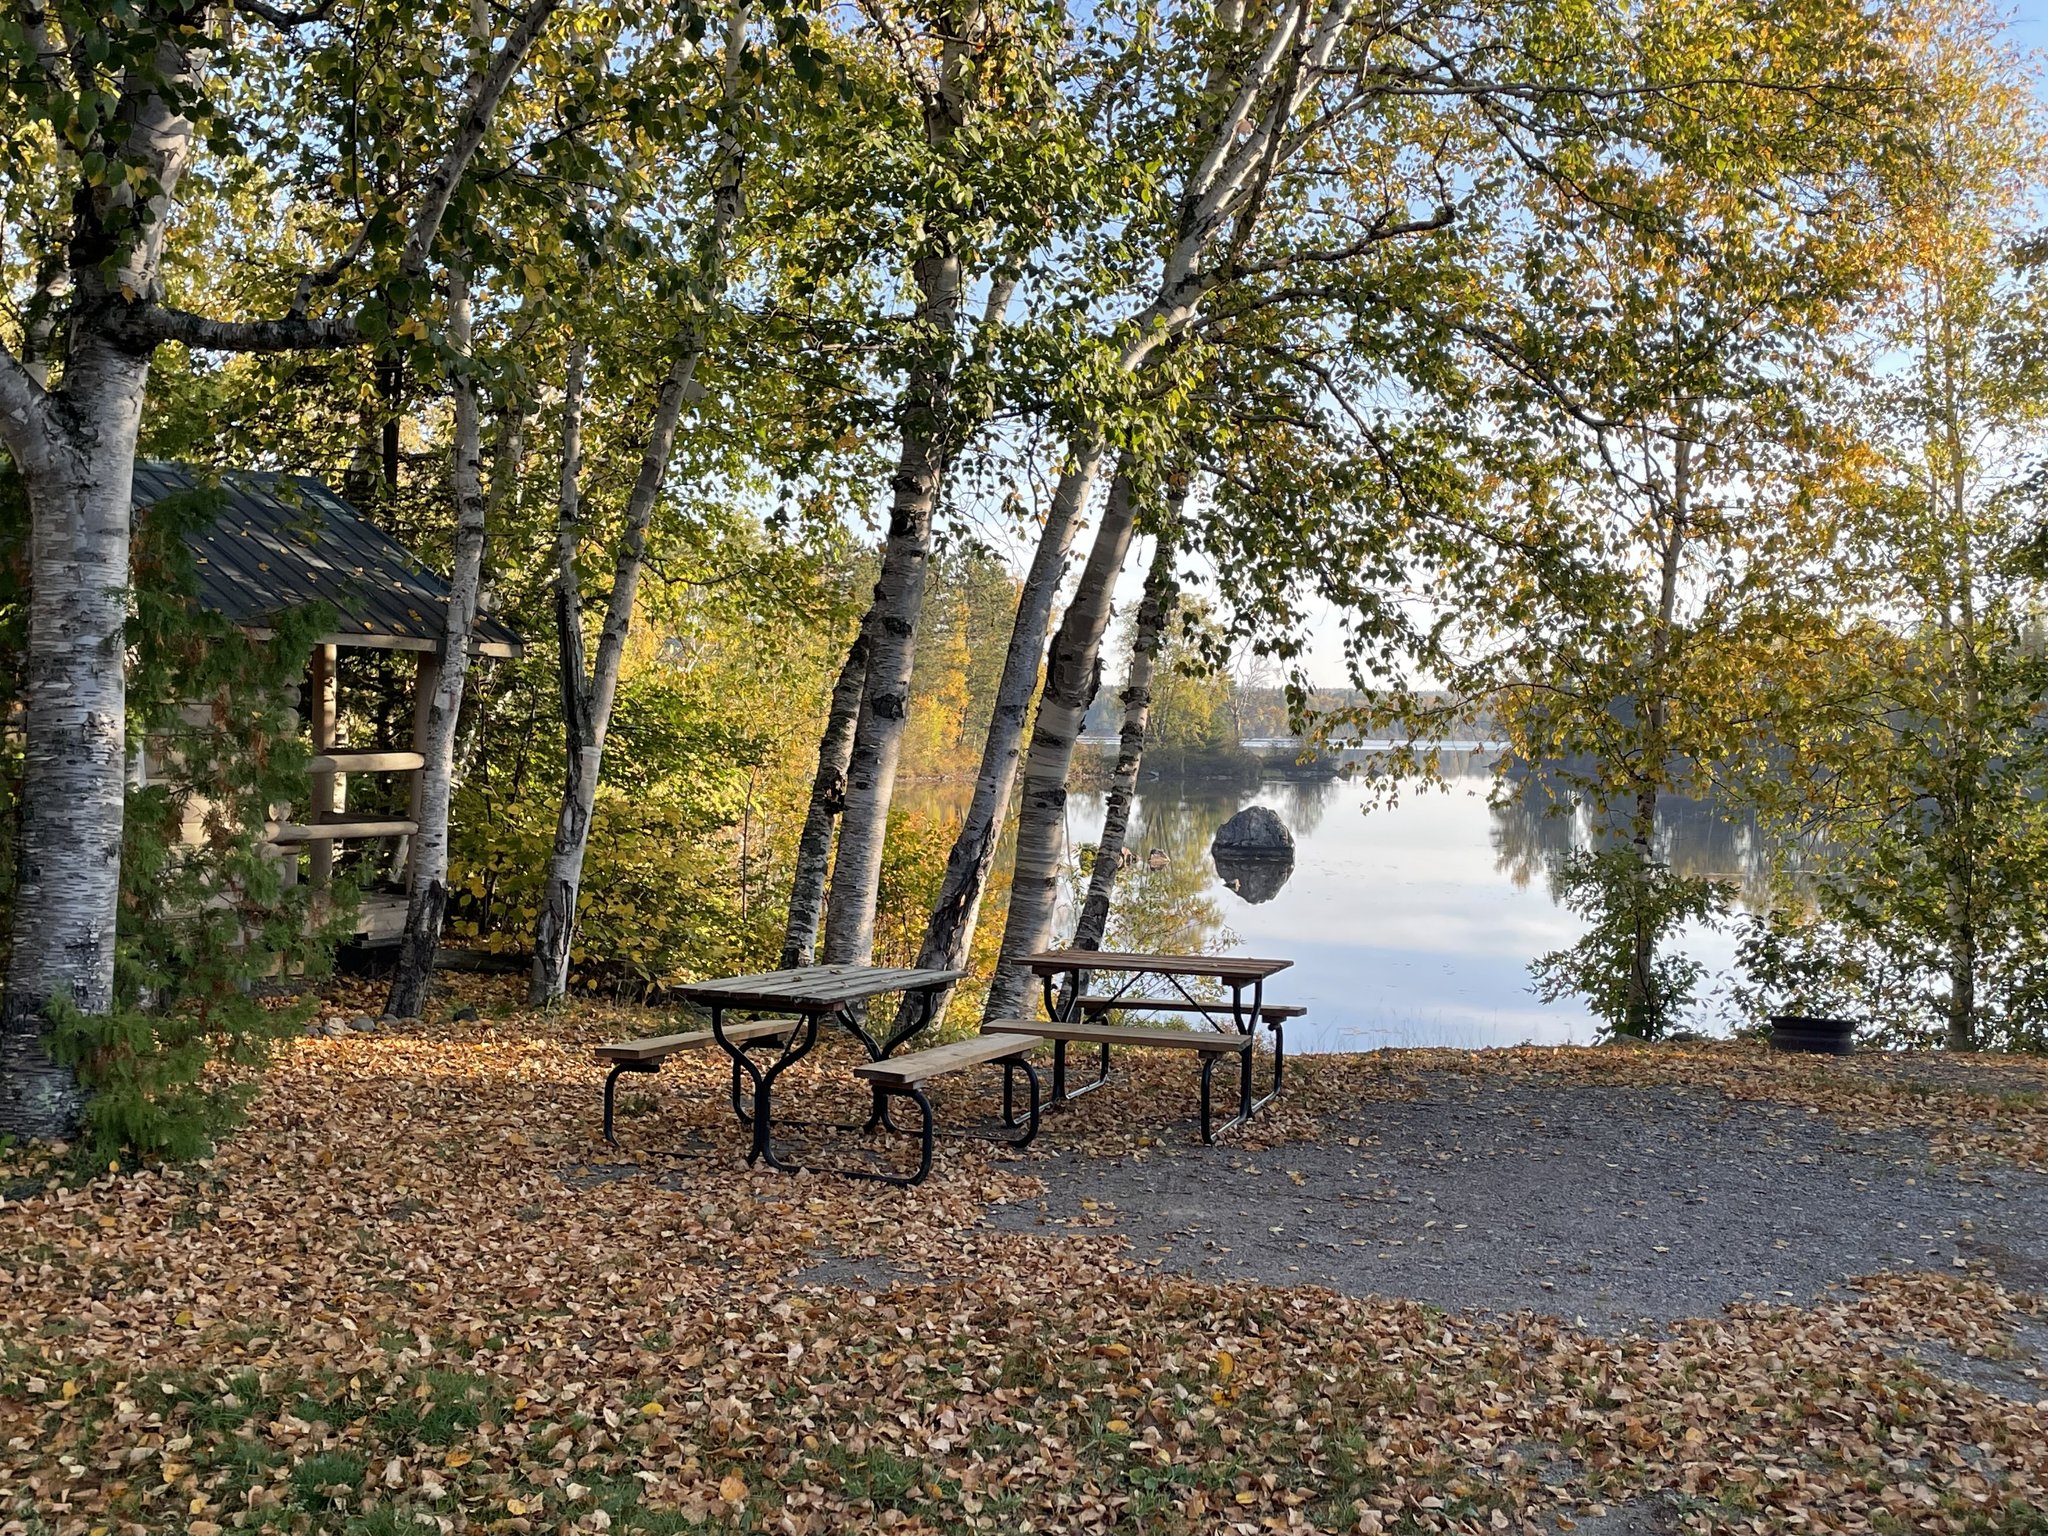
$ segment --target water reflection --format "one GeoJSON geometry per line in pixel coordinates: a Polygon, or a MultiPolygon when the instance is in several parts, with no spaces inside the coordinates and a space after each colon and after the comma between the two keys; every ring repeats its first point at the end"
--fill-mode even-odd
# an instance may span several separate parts
{"type": "MultiPolygon", "coordinates": [[[[1130,949],[1245,953],[1290,958],[1296,965],[1273,980],[1269,996],[1309,1006],[1309,1018],[1289,1032],[1289,1048],[1359,1050],[1384,1045],[1478,1046],[1593,1039],[1595,1022],[1572,1004],[1543,1005],[1529,992],[1528,961],[1577,938],[1581,924],[1555,902],[1549,878],[1558,859],[1600,834],[1586,810],[1555,785],[1528,775],[1496,802],[1486,761],[1446,761],[1446,786],[1382,804],[1370,777],[1269,782],[1254,789],[1154,781],[1141,787],[1128,843],[1140,856],[1120,877],[1107,945],[1130,949]],[[1252,803],[1273,808],[1297,840],[1292,876],[1269,891],[1233,889],[1208,852],[1217,827],[1252,803]]],[[[1698,803],[1668,798],[1659,811],[1659,849],[1681,872],[1734,878],[1751,899],[1764,893],[1767,850],[1753,825],[1698,803]]],[[[1082,791],[1069,799],[1068,836],[1077,851],[1100,834],[1102,796],[1082,791]]],[[[1723,934],[1689,933],[1679,941],[1713,970],[1726,968],[1733,946],[1723,934]]]]}
{"type": "MultiPolygon", "coordinates": [[[[1555,899],[1554,874],[1568,853],[1629,835],[1617,818],[1602,818],[1563,775],[1530,772],[1514,775],[1492,799],[1493,842],[1499,870],[1519,887],[1541,877],[1555,899]]],[[[1769,902],[1772,848],[1751,812],[1707,801],[1667,795],[1659,798],[1655,852],[1678,875],[1733,882],[1741,905],[1757,907],[1769,902]]]]}
{"type": "MultiPolygon", "coordinates": [[[[1485,755],[1445,756],[1443,789],[1406,789],[1389,805],[1372,777],[1272,781],[1253,787],[1153,780],[1141,786],[1126,844],[1135,857],[1120,875],[1105,944],[1127,950],[1268,955],[1296,962],[1270,984],[1269,997],[1308,1005],[1310,1017],[1288,1030],[1289,1049],[1354,1050],[1387,1045],[1477,1046],[1595,1039],[1595,1021],[1571,1003],[1544,1005],[1529,990],[1528,962],[1579,937],[1583,925],[1555,902],[1551,874],[1561,857],[1601,835],[1593,819],[1556,777],[1519,775],[1499,797],[1485,755]],[[1273,890],[1233,888],[1210,854],[1215,831],[1232,815],[1254,803],[1274,809],[1297,841],[1292,874],[1273,890]]],[[[1766,891],[1769,849],[1753,822],[1705,803],[1665,798],[1658,817],[1658,848],[1679,872],[1736,881],[1744,901],[1759,905],[1766,891]]],[[[1081,852],[1100,835],[1104,797],[1078,790],[1069,799],[1066,828],[1073,879],[1054,937],[1070,935],[1083,884],[1081,852]]],[[[966,805],[967,785],[919,785],[900,798],[903,806],[955,824],[966,805]]],[[[1713,972],[1728,968],[1734,944],[1726,934],[1689,931],[1678,942],[1713,972]]],[[[994,902],[983,918],[1000,929],[1001,910],[994,902]]]]}
{"type": "Polygon", "coordinates": [[[1278,895],[1293,873],[1294,865],[1291,857],[1251,855],[1240,851],[1217,847],[1212,849],[1212,860],[1218,881],[1239,897],[1254,905],[1268,902],[1278,895]]]}

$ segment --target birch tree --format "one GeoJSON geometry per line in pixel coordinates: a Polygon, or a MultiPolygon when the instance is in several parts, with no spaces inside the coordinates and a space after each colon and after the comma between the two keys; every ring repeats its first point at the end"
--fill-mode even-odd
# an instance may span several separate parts
{"type": "MultiPolygon", "coordinates": [[[[866,650],[859,705],[849,743],[825,921],[826,962],[865,963],[870,955],[889,811],[907,718],[916,636],[930,558],[932,527],[948,462],[959,446],[954,390],[966,258],[956,218],[939,220],[912,263],[917,308],[908,328],[910,351],[902,397],[895,413],[901,448],[891,480],[885,540],[871,607],[855,645],[866,650]]],[[[947,11],[931,76],[916,75],[925,143],[941,166],[979,104],[976,59],[991,20],[980,0],[961,0],[947,11]]],[[[910,51],[900,26],[884,25],[906,53],[910,51]]]]}
{"type": "Polygon", "coordinates": [[[711,336],[711,324],[724,300],[729,244],[741,214],[744,161],[741,94],[752,67],[747,58],[748,8],[741,2],[728,11],[717,105],[710,208],[688,294],[688,308],[659,387],[626,509],[595,654],[586,672],[578,551],[580,446],[584,353],[581,342],[571,342],[569,383],[565,389],[560,515],[556,547],[555,601],[566,746],[565,783],[535,939],[528,1001],[537,1004],[559,1000],[566,988],[577,899],[608,729],[646,555],[649,526],[661,496],[682,417],[711,336]]]}
{"type": "Polygon", "coordinates": [[[465,261],[449,263],[446,335],[455,356],[450,476],[455,518],[450,594],[425,718],[417,827],[411,841],[411,886],[406,920],[385,1012],[402,1017],[417,1015],[423,1005],[447,911],[448,817],[454,777],[457,734],[477,612],[487,531],[481,415],[473,340],[471,280],[465,261]]]}
{"type": "Polygon", "coordinates": [[[1133,623],[1129,661],[1119,700],[1121,707],[1118,754],[1106,794],[1104,824],[1097,841],[1089,882],[1077,919],[1073,948],[1099,950],[1107,927],[1116,880],[1123,861],[1129,819],[1144,758],[1151,717],[1153,668],[1175,601],[1174,542],[1187,482],[1180,476],[1170,485],[1167,509],[1133,623]]]}
{"type": "MultiPolygon", "coordinates": [[[[1195,321],[1205,296],[1230,274],[1278,172],[1311,144],[1324,122],[1304,131],[1299,118],[1322,86],[1354,19],[1354,0],[1292,0],[1272,11],[1262,27],[1239,6],[1219,8],[1216,59],[1182,133],[1190,162],[1151,300],[1108,344],[1098,366],[1107,380],[1129,380],[1195,321]]],[[[1052,665],[1060,680],[1042,699],[1033,729],[1035,758],[1025,770],[1024,811],[1001,955],[985,1008],[988,1019],[1015,1015],[1027,981],[1020,958],[1045,944],[1058,888],[1056,836],[1072,749],[1109,612],[1109,597],[1129,546],[1132,516],[1127,487],[1122,498],[1112,495],[1064,626],[1064,650],[1052,665]]],[[[1074,434],[1043,537],[1065,543],[1085,503],[1109,441],[1099,416],[1074,434]]],[[[1361,238],[1368,246],[1447,223],[1443,210],[1413,219],[1406,208],[1386,209],[1361,238]]],[[[1043,640],[1043,617],[1020,614],[1018,631],[1035,656],[1043,640]]],[[[1015,754],[1018,739],[991,732],[989,758],[1015,754]]]]}
{"type": "MultiPolygon", "coordinates": [[[[44,1045],[52,1007],[99,1015],[111,1006],[126,747],[123,629],[127,613],[132,468],[153,352],[166,341],[206,350],[273,351],[353,345],[382,327],[357,315],[311,313],[331,267],[307,274],[288,313],[266,320],[216,319],[168,302],[165,265],[179,189],[203,147],[225,146],[229,126],[219,106],[232,15],[244,10],[266,26],[296,20],[267,6],[205,7],[153,3],[97,10],[23,8],[18,17],[25,55],[5,86],[17,160],[69,214],[61,250],[45,253],[40,318],[0,353],[0,438],[21,474],[31,508],[31,612],[25,728],[27,759],[11,959],[0,1026],[0,1135],[61,1136],[75,1123],[83,1103],[73,1074],[44,1045]]],[[[384,202],[335,264],[344,272],[387,243],[397,246],[385,302],[408,303],[426,272],[441,225],[504,96],[559,0],[529,0],[495,49],[481,43],[436,159],[403,210],[384,202]]]]}

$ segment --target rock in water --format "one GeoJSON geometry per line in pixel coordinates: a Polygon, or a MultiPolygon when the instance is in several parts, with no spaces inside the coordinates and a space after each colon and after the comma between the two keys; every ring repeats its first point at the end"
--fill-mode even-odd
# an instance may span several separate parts
{"type": "Polygon", "coordinates": [[[1219,828],[1212,843],[1212,850],[1225,852],[1238,858],[1259,857],[1292,860],[1295,845],[1293,836],[1276,812],[1265,806],[1251,806],[1236,813],[1219,828]]]}
{"type": "Polygon", "coordinates": [[[1263,806],[1253,806],[1236,813],[1217,831],[1212,843],[1212,858],[1220,881],[1252,905],[1271,900],[1291,876],[1294,856],[1294,838],[1275,811],[1263,806]]]}

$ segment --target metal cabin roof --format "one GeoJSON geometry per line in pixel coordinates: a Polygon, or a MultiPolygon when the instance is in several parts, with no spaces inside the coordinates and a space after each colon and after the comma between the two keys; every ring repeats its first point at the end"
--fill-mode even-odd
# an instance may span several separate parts
{"type": "MultiPolygon", "coordinates": [[[[139,460],[134,469],[133,500],[138,512],[167,496],[217,484],[223,501],[217,519],[185,537],[197,566],[200,604],[249,629],[260,629],[277,613],[311,601],[326,601],[342,616],[338,628],[321,643],[430,652],[440,645],[450,591],[448,583],[315,478],[258,471],[230,471],[204,478],[188,466],[139,460]]],[[[476,621],[477,650],[488,656],[517,655],[521,638],[496,621],[480,614],[476,621]]]]}

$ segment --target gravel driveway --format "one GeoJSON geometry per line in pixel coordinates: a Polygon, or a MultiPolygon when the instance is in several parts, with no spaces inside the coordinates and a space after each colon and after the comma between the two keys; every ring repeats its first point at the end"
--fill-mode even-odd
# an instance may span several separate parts
{"type": "Polygon", "coordinates": [[[1256,1151],[1198,1145],[1179,1127],[1160,1146],[1118,1161],[1066,1154],[1040,1165],[1049,1193],[1037,1207],[997,1207],[991,1218],[1003,1226],[1112,1225],[1151,1263],[1216,1280],[1235,1275],[1276,1283],[1318,1283],[1351,1293],[1412,1297],[1456,1309],[1548,1312],[1603,1332],[1654,1326],[1673,1318],[1716,1314],[1730,1301],[1807,1300],[1851,1277],[1882,1269],[1938,1268],[1980,1261],[2020,1289],[2048,1290],[2048,1179],[2018,1172],[1934,1167],[1916,1136],[1848,1131],[1821,1114],[1678,1088],[1624,1088],[1431,1074],[1421,1100],[1367,1105],[1334,1127],[1335,1138],[1256,1151]]]}

